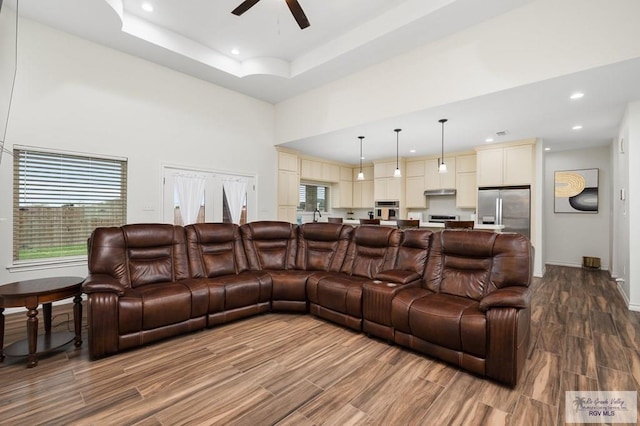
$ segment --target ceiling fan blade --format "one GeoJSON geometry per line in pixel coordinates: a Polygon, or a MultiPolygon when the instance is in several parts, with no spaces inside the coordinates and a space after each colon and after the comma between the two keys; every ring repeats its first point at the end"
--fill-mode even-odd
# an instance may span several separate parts
{"type": "Polygon", "coordinates": [[[238,7],[234,9],[231,13],[238,16],[242,15],[244,13],[260,1],[261,0],[244,0],[238,7]]]}
{"type": "Polygon", "coordinates": [[[310,26],[308,19],[305,14],[297,0],[285,0],[293,16],[302,30],[310,26]]]}

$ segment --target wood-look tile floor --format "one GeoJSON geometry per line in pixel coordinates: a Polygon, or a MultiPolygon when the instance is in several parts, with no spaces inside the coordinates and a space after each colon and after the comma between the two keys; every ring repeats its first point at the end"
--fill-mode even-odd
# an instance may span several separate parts
{"type": "MultiPolygon", "coordinates": [[[[72,345],[41,359],[37,368],[26,369],[24,359],[8,358],[0,366],[0,424],[80,424],[196,425],[203,424],[271,425],[358,424],[393,425],[545,425],[564,424],[564,391],[569,390],[638,390],[640,381],[640,314],[628,311],[607,272],[549,266],[544,278],[533,280],[532,340],[526,368],[519,384],[513,390],[408,350],[363,335],[304,314],[266,314],[154,344],[93,362],[89,361],[85,330],[83,347],[77,350],[72,345]]],[[[24,337],[26,314],[6,315],[5,345],[24,337]]],[[[71,305],[54,306],[54,326],[65,329],[71,316],[71,305]]]]}

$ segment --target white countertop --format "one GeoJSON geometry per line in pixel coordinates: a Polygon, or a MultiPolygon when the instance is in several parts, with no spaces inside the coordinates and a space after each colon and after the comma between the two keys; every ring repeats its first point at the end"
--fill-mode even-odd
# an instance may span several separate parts
{"type": "MultiPolygon", "coordinates": [[[[497,225],[477,224],[474,225],[474,229],[482,230],[486,230],[499,231],[504,229],[504,225],[497,225]]],[[[444,228],[444,223],[436,222],[420,222],[420,228],[444,228]]],[[[344,219],[343,223],[347,224],[356,225],[360,225],[359,219],[344,219]]],[[[389,226],[396,226],[396,220],[382,221],[380,222],[380,225],[389,226]]]]}

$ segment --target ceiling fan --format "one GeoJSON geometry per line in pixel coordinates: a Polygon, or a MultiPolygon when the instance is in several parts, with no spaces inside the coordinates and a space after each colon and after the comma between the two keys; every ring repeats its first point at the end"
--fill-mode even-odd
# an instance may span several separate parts
{"type": "MultiPolygon", "coordinates": [[[[310,26],[308,19],[306,16],[299,3],[298,0],[285,0],[293,16],[302,30],[310,26]]],[[[239,16],[243,14],[260,1],[261,0],[245,0],[236,8],[230,13],[239,16]]]]}

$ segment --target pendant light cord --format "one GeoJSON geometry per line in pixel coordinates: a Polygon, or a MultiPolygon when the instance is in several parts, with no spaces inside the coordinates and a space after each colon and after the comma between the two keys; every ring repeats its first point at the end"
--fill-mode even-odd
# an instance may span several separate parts
{"type": "Polygon", "coordinates": [[[13,153],[5,148],[5,143],[11,108],[17,72],[18,48],[18,27],[19,5],[19,0],[16,0],[15,23],[15,41],[14,64],[14,69],[11,86],[8,105],[7,114],[5,122],[5,127],[3,133],[2,139],[0,141],[0,162],[2,158],[2,152],[7,152],[8,154],[13,156],[13,153]]]}
{"type": "Polygon", "coordinates": [[[441,164],[445,164],[444,159],[444,126],[448,119],[440,119],[439,121],[441,124],[441,157],[439,167],[440,165],[441,164]]]}
{"type": "Polygon", "coordinates": [[[360,173],[362,173],[362,145],[364,137],[365,136],[360,136],[358,137],[360,140],[360,173]]]}

